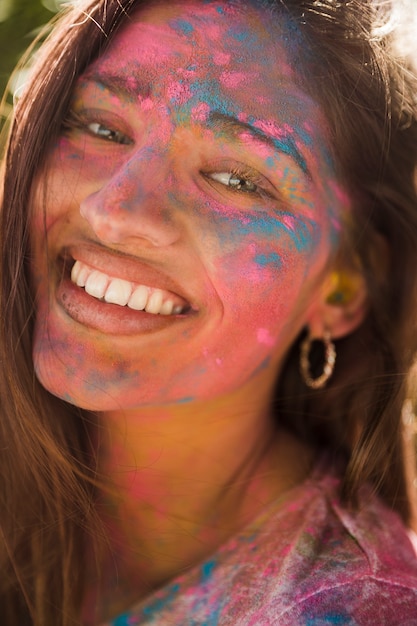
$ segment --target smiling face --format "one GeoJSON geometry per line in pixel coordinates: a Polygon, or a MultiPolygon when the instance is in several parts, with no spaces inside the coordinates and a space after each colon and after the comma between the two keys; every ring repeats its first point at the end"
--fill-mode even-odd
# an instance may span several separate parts
{"type": "Polygon", "coordinates": [[[39,178],[32,208],[33,279],[37,294],[34,360],[38,378],[49,391],[83,408],[102,410],[216,397],[235,390],[255,376],[274,381],[288,347],[306,323],[320,297],[328,263],[337,246],[340,217],[347,207],[333,170],[325,118],[316,103],[298,86],[285,45],[288,35],[284,22],[250,6],[215,2],[156,5],[138,11],[102,55],[79,80],[61,138],[49,156],[46,170],[39,178]]]}

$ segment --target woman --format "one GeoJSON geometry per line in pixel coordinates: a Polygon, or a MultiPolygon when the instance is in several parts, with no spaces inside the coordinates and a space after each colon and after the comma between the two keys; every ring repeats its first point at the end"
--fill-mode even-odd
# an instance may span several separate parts
{"type": "Polygon", "coordinates": [[[2,512],[2,618],[6,624],[64,625],[75,624],[417,624],[417,564],[406,530],[409,512],[404,475],[400,414],[404,395],[404,377],[413,356],[417,239],[416,193],[413,179],[416,163],[417,128],[412,75],[394,54],[387,5],[377,10],[375,3],[210,1],[148,2],[97,0],[68,10],[40,52],[30,80],[16,108],[5,164],[2,221],[2,512]]]}

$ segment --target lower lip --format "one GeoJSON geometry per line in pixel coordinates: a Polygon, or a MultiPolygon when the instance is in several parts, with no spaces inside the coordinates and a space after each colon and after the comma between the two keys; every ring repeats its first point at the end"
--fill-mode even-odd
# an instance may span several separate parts
{"type": "Polygon", "coordinates": [[[70,279],[66,278],[60,282],[57,291],[57,300],[67,315],[77,322],[88,328],[94,329],[106,334],[119,335],[131,335],[155,332],[168,327],[175,323],[181,322],[189,315],[174,315],[168,316],[133,310],[126,306],[120,306],[103,302],[87,294],[84,289],[74,284],[70,279]]]}

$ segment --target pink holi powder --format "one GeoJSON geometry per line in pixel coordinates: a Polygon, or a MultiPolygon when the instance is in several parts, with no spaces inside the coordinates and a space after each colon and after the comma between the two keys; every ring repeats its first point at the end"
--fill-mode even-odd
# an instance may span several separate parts
{"type": "Polygon", "coordinates": [[[263,96],[264,95],[257,95],[255,99],[255,101],[259,103],[260,104],[267,105],[271,104],[271,98],[263,96]]]}
{"type": "Polygon", "coordinates": [[[206,33],[208,39],[217,40],[223,38],[224,34],[224,28],[219,24],[217,24],[214,20],[212,21],[206,21],[205,24],[205,35],[206,33]]]}
{"type": "Polygon", "coordinates": [[[258,120],[253,123],[255,127],[272,136],[278,138],[292,134],[292,129],[286,124],[279,126],[275,121],[271,120],[258,120]]]}
{"type": "Polygon", "coordinates": [[[174,100],[176,104],[180,105],[184,105],[192,96],[191,92],[188,86],[176,81],[172,81],[167,87],[167,95],[170,100],[174,100]]]}
{"type": "Polygon", "coordinates": [[[295,229],[294,218],[288,215],[284,215],[282,218],[282,222],[283,222],[287,229],[293,232],[295,229]]]}
{"type": "Polygon", "coordinates": [[[191,114],[192,121],[197,122],[202,122],[206,121],[210,111],[210,106],[206,103],[202,103],[204,102],[198,104],[192,109],[191,114]]]}
{"type": "Polygon", "coordinates": [[[259,328],[257,331],[257,338],[259,343],[269,346],[273,346],[274,344],[274,340],[271,336],[268,329],[263,328],[259,328]]]}
{"type": "Polygon", "coordinates": [[[229,54],[222,52],[215,52],[213,55],[213,60],[215,65],[221,66],[226,65],[230,62],[230,54],[229,54]]]}
{"type": "Polygon", "coordinates": [[[249,143],[256,143],[256,147],[257,153],[260,157],[266,158],[271,155],[271,148],[266,145],[255,137],[249,132],[244,131],[239,134],[240,139],[249,143]]]}
{"type": "Polygon", "coordinates": [[[334,180],[327,181],[327,184],[338,201],[347,208],[351,209],[351,201],[348,195],[344,189],[334,180]]]}
{"type": "Polygon", "coordinates": [[[235,72],[225,71],[221,73],[219,78],[221,85],[222,83],[225,87],[232,88],[236,88],[246,82],[247,82],[248,75],[242,72],[235,72]]]}
{"type": "Polygon", "coordinates": [[[146,111],[148,110],[152,110],[154,107],[154,103],[152,99],[150,98],[146,98],[141,101],[141,108],[146,111]]]}

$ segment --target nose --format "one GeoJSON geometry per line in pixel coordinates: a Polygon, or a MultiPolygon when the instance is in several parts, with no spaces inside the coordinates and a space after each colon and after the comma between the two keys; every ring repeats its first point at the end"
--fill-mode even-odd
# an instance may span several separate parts
{"type": "Polygon", "coordinates": [[[172,195],[168,187],[170,175],[166,164],[164,168],[162,155],[156,155],[149,148],[138,150],[129,160],[118,166],[109,178],[105,180],[98,190],[89,195],[81,202],[80,209],[81,214],[89,223],[99,240],[107,244],[122,244],[134,239],[142,239],[142,245],[158,247],[172,245],[180,236],[179,225],[175,223],[170,199],[172,195]]]}

